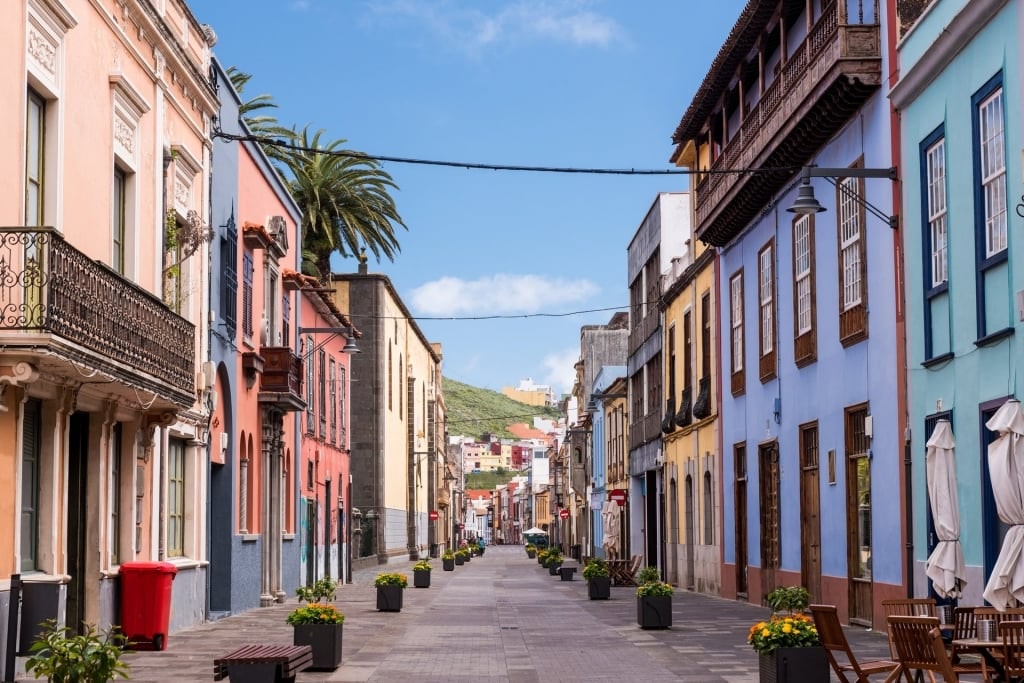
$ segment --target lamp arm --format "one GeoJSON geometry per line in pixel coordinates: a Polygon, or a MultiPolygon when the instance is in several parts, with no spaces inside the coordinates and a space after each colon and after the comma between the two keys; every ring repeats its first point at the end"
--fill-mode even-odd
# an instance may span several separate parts
{"type": "MultiPolygon", "coordinates": [[[[887,223],[890,228],[896,229],[898,226],[898,218],[885,213],[854,190],[839,183],[836,177],[828,176],[824,177],[841,192],[853,199],[863,204],[868,211],[881,220],[887,223]]],[[[848,174],[846,177],[857,177],[848,174]]]]}

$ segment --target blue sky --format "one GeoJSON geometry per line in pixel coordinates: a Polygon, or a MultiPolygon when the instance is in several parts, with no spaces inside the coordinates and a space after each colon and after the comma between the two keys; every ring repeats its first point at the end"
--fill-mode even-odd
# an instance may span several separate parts
{"type": "MultiPolygon", "coordinates": [[[[354,0],[192,0],[190,5],[199,22],[211,24],[219,37],[214,52],[223,64],[253,74],[244,96],[271,93],[279,106],[276,115],[282,124],[326,129],[325,139],[348,139],[346,147],[375,155],[498,164],[595,168],[669,169],[670,137],[746,0],[384,0],[369,2],[354,0]]],[[[559,317],[528,317],[627,306],[626,247],[658,191],[686,190],[685,176],[594,176],[455,169],[385,163],[400,189],[393,196],[409,230],[399,233],[401,249],[394,262],[370,260],[370,270],[388,275],[429,339],[443,343],[445,376],[496,390],[529,377],[563,392],[571,388],[581,325],[607,323],[614,310],[559,317]],[[430,320],[492,315],[511,316],[495,320],[430,320]]],[[[334,262],[338,272],[354,271],[357,263],[352,259],[334,262]]]]}

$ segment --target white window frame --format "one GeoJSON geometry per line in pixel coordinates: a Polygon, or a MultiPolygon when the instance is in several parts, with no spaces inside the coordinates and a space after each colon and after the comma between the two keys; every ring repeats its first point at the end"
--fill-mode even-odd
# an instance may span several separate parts
{"type": "Polygon", "coordinates": [[[743,330],[744,324],[742,290],[743,290],[742,273],[738,273],[731,278],[730,283],[731,318],[730,322],[731,326],[732,370],[733,374],[744,369],[743,347],[743,330]]]}
{"type": "Polygon", "coordinates": [[[801,214],[793,224],[794,254],[794,294],[796,298],[797,322],[797,335],[802,335],[811,331],[813,327],[813,319],[811,307],[812,282],[811,277],[812,265],[810,216],[801,214]]]}
{"type": "Polygon", "coordinates": [[[774,311],[773,290],[773,245],[769,245],[760,253],[758,273],[759,277],[759,303],[761,315],[761,357],[766,356],[774,351],[774,324],[773,315],[774,311]]]}
{"type": "Polygon", "coordinates": [[[984,210],[986,259],[1007,250],[1007,204],[1004,107],[1003,87],[999,87],[978,104],[978,124],[982,194],[984,198],[984,210]]]}
{"type": "Polygon", "coordinates": [[[845,312],[862,303],[863,299],[862,264],[861,257],[863,233],[862,216],[859,204],[859,183],[857,178],[848,177],[839,179],[840,264],[842,279],[840,310],[845,312]]]}
{"type": "Polygon", "coordinates": [[[945,138],[941,137],[925,151],[926,168],[927,206],[929,230],[929,243],[931,270],[931,287],[937,287],[948,281],[948,250],[946,166],[945,138]]]}

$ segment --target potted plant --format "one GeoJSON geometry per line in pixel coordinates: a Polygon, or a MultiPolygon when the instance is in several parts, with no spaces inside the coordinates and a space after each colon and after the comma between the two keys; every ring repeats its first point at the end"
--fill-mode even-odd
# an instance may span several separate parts
{"type": "Polygon", "coordinates": [[[547,557],[550,551],[551,550],[547,548],[543,548],[536,553],[538,564],[543,567],[546,568],[547,557]]]}
{"type": "Polygon", "coordinates": [[[455,553],[450,550],[446,550],[442,555],[443,571],[453,571],[456,563],[455,553]]]}
{"type": "Polygon", "coordinates": [[[311,603],[318,603],[335,600],[336,596],[337,583],[330,577],[323,577],[315,582],[310,586],[301,586],[296,589],[296,593],[300,601],[311,603]]]}
{"type": "Polygon", "coordinates": [[[550,575],[554,576],[559,574],[559,568],[563,561],[563,557],[560,551],[556,549],[553,549],[548,552],[546,565],[550,575]]]}
{"type": "Polygon", "coordinates": [[[610,572],[606,560],[599,558],[590,558],[584,567],[582,574],[588,585],[588,596],[590,600],[605,599],[610,599],[610,589],[611,585],[610,572]]]}
{"type": "Polygon", "coordinates": [[[377,590],[377,611],[397,612],[401,610],[404,590],[408,585],[407,575],[399,573],[382,573],[377,575],[374,584],[377,590]]]}
{"type": "Polygon", "coordinates": [[[293,645],[309,645],[312,650],[313,663],[310,668],[323,671],[334,670],[340,665],[342,656],[342,635],[344,616],[333,604],[311,602],[292,611],[287,618],[287,623],[293,626],[293,645]]]}
{"type": "Polygon", "coordinates": [[[533,559],[536,557],[537,549],[534,544],[530,543],[531,544],[527,544],[525,548],[528,558],[533,559]]]}
{"type": "Polygon", "coordinates": [[[637,604],[637,619],[639,626],[643,629],[664,629],[670,627],[672,623],[672,599],[673,589],[671,585],[660,580],[660,575],[656,567],[648,566],[638,571],[637,604]]]}
{"type": "Polygon", "coordinates": [[[462,565],[465,563],[466,559],[464,550],[460,548],[454,552],[454,560],[456,565],[462,565]]]}
{"type": "Polygon", "coordinates": [[[431,571],[432,569],[428,559],[422,559],[413,566],[414,584],[414,588],[430,588],[431,571]]]}
{"type": "Polygon", "coordinates": [[[812,680],[828,680],[828,662],[826,652],[820,645],[820,639],[811,617],[801,613],[806,608],[809,601],[808,592],[802,586],[776,588],[767,595],[765,600],[773,610],[772,616],[751,626],[748,636],[748,641],[759,657],[759,680],[763,683],[779,683],[812,680]]]}
{"type": "Polygon", "coordinates": [[[44,677],[52,683],[107,683],[117,678],[128,679],[128,666],[120,659],[129,642],[116,626],[100,633],[93,625],[86,625],[83,634],[73,635],[68,627],[58,626],[55,620],[44,621],[43,630],[30,647],[25,669],[37,678],[44,677]]]}

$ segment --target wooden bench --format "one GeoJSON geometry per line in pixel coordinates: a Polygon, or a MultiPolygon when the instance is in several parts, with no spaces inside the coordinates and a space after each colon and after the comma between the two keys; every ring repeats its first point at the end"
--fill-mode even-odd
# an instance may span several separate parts
{"type": "Polygon", "coordinates": [[[248,645],[237,649],[224,656],[214,660],[214,680],[218,681],[227,678],[248,683],[293,683],[297,673],[312,665],[312,651],[309,645],[294,646],[290,645],[248,645]]]}

